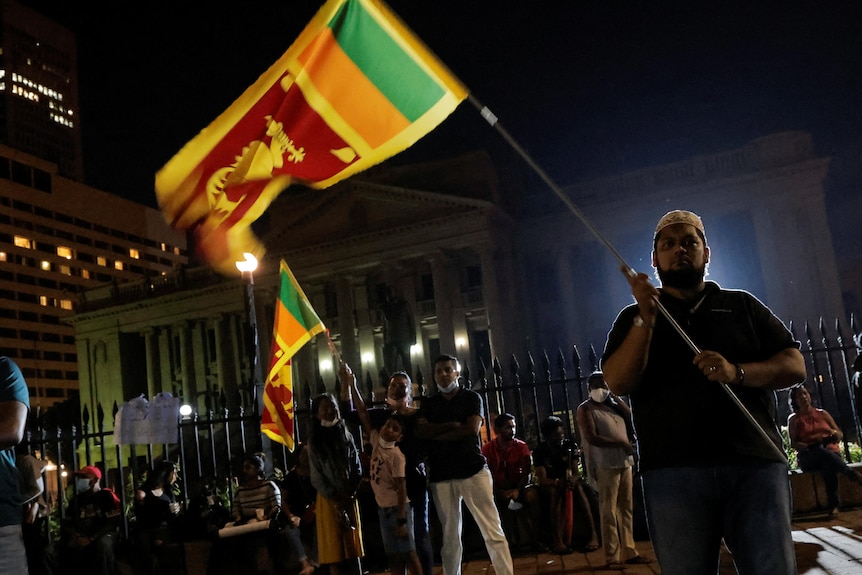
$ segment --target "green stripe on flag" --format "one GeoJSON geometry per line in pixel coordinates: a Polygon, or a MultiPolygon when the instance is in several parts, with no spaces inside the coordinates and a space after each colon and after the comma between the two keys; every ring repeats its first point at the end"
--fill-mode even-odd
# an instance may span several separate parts
{"type": "Polygon", "coordinates": [[[445,90],[414,61],[364,9],[359,2],[345,2],[328,24],[341,48],[357,66],[392,104],[411,122],[416,121],[443,97],[445,90]]]}
{"type": "Polygon", "coordinates": [[[288,273],[282,269],[280,276],[280,287],[279,300],[290,315],[307,330],[317,322],[317,318],[306,318],[305,308],[302,304],[300,295],[295,288],[288,273]]]}

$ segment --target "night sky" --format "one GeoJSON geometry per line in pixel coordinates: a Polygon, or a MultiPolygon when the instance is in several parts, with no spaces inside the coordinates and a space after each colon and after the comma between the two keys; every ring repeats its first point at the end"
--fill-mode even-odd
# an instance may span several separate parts
{"type": "MultiPolygon", "coordinates": [[[[859,2],[797,1],[665,2],[550,0],[390,0],[389,4],[496,116],[504,127],[560,185],[587,178],[618,173],[736,147],[753,138],[783,130],[811,131],[819,155],[847,156],[862,143],[862,10],[859,2]]],[[[207,125],[282,54],[323,1],[287,0],[244,3],[228,10],[217,2],[182,8],[183,2],[112,3],[108,9],[75,12],[77,2],[20,1],[78,32],[81,109],[87,184],[154,206],[153,175],[186,142],[207,125]]],[[[443,125],[391,163],[447,157],[501,140],[465,101],[443,125]]]]}

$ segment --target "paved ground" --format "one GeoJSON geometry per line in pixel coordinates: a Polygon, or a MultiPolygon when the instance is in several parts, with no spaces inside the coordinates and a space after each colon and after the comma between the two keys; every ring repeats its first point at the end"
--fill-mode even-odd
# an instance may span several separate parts
{"type": "MultiPolygon", "coordinates": [[[[794,538],[797,554],[799,575],[862,575],[862,508],[842,512],[838,519],[829,521],[822,515],[797,518],[794,522],[794,538]]],[[[601,551],[591,553],[564,555],[543,554],[515,557],[515,575],[531,575],[598,574],[620,573],[631,575],[659,574],[660,570],[657,565],[633,565],[622,571],[610,571],[603,569],[604,563],[601,551]]],[[[463,575],[493,575],[494,571],[488,560],[475,560],[464,564],[463,575]]],[[[723,552],[721,562],[720,575],[731,575],[735,573],[730,556],[723,552]]],[[[650,542],[638,542],[638,548],[642,555],[655,558],[650,542]]],[[[435,575],[442,575],[442,569],[438,566],[435,570],[435,575]]]]}

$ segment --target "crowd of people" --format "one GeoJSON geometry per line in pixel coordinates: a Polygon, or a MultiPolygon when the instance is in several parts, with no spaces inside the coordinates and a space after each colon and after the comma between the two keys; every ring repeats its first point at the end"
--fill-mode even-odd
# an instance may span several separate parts
{"type": "MultiPolygon", "coordinates": [[[[431,366],[436,392],[415,406],[409,374],[396,371],[389,380],[385,407],[367,408],[350,365],[339,363],[341,398],[325,393],[313,398],[307,445],[298,453],[296,466],[280,484],[267,478],[261,454],[245,456],[231,514],[212,499],[183,511],[176,497],[177,468],[167,461],[153,468],[134,496],[135,540],[152,573],[183,573],[177,533],[193,524],[184,514],[214,523],[219,539],[210,562],[211,574],[258,570],[261,553],[268,553],[270,572],[310,575],[323,566],[328,574],[361,574],[366,547],[359,497],[363,484],[370,484],[383,551],[392,575],[432,575],[431,500],[440,525],[439,551],[444,575],[461,575],[465,508],[473,518],[497,575],[514,575],[512,551],[603,552],[607,570],[653,562],[637,552],[634,535],[635,469],[639,475],[650,538],[663,574],[715,574],[722,543],[728,548],[740,573],[790,574],[796,571],[787,462],[771,405],[774,390],[790,388],[788,432],[802,469],[822,471],[827,488],[830,517],[838,516],[838,475],[862,485],[862,475],[845,464],[838,446],[844,435],[830,414],[812,403],[799,343],[771,311],[748,292],[724,289],[704,279],[711,256],[702,219],[692,212],[676,210],[663,215],[655,229],[652,260],[660,288],[646,274],[624,269],[635,302],[621,310],[610,330],[599,370],[588,377],[589,398],[577,407],[576,426],[552,414],[540,421],[541,440],[533,450],[517,436],[517,417],[506,412],[493,419],[493,438],[483,444],[481,430],[487,416],[480,395],[461,384],[461,362],[451,354],[437,357],[431,366]]],[[[74,473],[74,487],[57,553],[58,572],[110,575],[114,572],[114,547],[122,512],[117,495],[103,485],[101,469],[87,465],[74,473]]],[[[22,519],[33,515],[33,493],[19,485],[13,447],[22,441],[28,410],[27,389],[18,367],[8,358],[0,357],[0,563],[11,572],[27,573],[28,556],[21,529],[22,519]]]]}

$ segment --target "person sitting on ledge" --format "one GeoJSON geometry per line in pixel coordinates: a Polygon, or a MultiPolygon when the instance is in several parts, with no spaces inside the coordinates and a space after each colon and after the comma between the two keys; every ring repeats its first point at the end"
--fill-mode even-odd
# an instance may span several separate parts
{"type": "Polygon", "coordinates": [[[829,519],[838,518],[839,503],[838,496],[838,473],[843,474],[856,483],[862,485],[862,475],[857,471],[850,468],[841,457],[839,443],[843,438],[843,434],[832,417],[826,410],[817,408],[812,404],[810,395],[804,384],[791,388],[788,397],[789,405],[793,411],[788,418],[788,432],[792,447],[797,450],[797,460],[800,468],[804,471],[818,471],[822,473],[827,494],[829,513],[829,519]]]}

